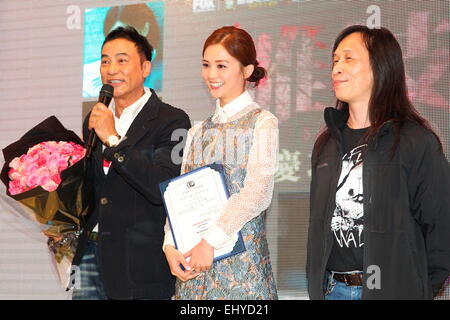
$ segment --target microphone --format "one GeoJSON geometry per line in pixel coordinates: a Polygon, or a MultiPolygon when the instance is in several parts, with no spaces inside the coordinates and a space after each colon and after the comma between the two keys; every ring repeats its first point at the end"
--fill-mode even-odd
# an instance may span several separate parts
{"type": "MultiPolygon", "coordinates": [[[[108,84],[104,84],[101,89],[99,95],[98,102],[100,102],[104,104],[104,105],[108,107],[113,97],[114,87],[108,84]]],[[[95,130],[91,129],[89,135],[87,144],[86,149],[86,158],[90,158],[92,154],[92,151],[95,147],[97,135],[96,136],[95,130]]]]}

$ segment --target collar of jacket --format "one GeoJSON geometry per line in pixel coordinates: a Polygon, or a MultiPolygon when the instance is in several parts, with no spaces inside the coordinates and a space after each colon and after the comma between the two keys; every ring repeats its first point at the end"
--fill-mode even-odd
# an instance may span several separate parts
{"type": "MultiPolygon", "coordinates": [[[[149,99],[134,120],[127,132],[126,135],[120,144],[112,149],[119,150],[131,145],[134,145],[149,129],[151,125],[150,120],[157,118],[159,114],[160,107],[162,102],[156,94],[154,90],[150,89],[152,93],[149,99]]],[[[102,166],[103,156],[102,144],[97,142],[96,148],[93,154],[96,159],[96,162],[100,169],[103,170],[102,166]]]]}
{"type": "MultiPolygon", "coordinates": [[[[327,107],[324,112],[324,119],[326,124],[330,131],[331,135],[335,136],[338,139],[340,139],[340,133],[345,126],[347,122],[349,115],[348,110],[339,110],[333,107],[327,107]]],[[[391,132],[393,128],[394,121],[392,119],[385,122],[381,127],[376,136],[374,140],[374,149],[378,148],[377,147],[379,138],[391,132]]]]}
{"type": "Polygon", "coordinates": [[[121,148],[130,145],[134,144],[138,139],[148,131],[150,125],[149,121],[158,117],[161,101],[153,89],[149,89],[151,90],[151,95],[149,99],[142,109],[136,117],[126,134],[125,138],[121,144],[120,143],[121,148]]]}
{"type": "Polygon", "coordinates": [[[331,135],[335,136],[336,138],[340,138],[340,133],[345,126],[349,116],[348,110],[339,110],[335,108],[331,107],[327,107],[324,112],[324,119],[326,124],[330,131],[331,135]]]}
{"type": "Polygon", "coordinates": [[[151,94],[151,95],[145,107],[150,108],[150,109],[146,115],[145,114],[145,119],[148,120],[149,120],[153,119],[157,117],[159,112],[159,106],[160,106],[162,102],[159,98],[154,90],[150,88],[151,94]]]}

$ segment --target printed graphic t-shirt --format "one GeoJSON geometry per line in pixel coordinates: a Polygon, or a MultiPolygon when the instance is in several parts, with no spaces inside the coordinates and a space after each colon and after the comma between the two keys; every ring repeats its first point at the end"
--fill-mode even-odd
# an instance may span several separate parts
{"type": "Polygon", "coordinates": [[[363,193],[363,178],[362,174],[363,162],[363,151],[367,145],[359,142],[368,129],[352,129],[347,126],[342,130],[343,140],[343,149],[342,168],[336,192],[336,205],[331,222],[331,229],[333,234],[334,242],[333,248],[326,269],[340,272],[357,271],[363,271],[363,265],[364,228],[363,193]]]}

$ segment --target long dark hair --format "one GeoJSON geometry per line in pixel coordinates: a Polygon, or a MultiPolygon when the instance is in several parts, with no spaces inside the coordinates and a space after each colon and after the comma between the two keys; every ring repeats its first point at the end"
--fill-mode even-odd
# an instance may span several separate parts
{"type": "MultiPolygon", "coordinates": [[[[369,53],[370,63],[373,75],[373,86],[368,108],[368,115],[371,124],[363,140],[368,143],[374,140],[381,127],[388,121],[392,121],[394,126],[395,134],[395,142],[392,149],[392,155],[394,154],[400,140],[400,135],[401,129],[406,121],[411,121],[431,131],[437,138],[442,152],[442,145],[439,137],[435,134],[427,120],[420,116],[419,112],[414,108],[407,95],[407,90],[404,63],[400,46],[393,34],[386,28],[372,29],[362,25],[355,25],[345,28],[337,37],[333,45],[332,56],[335,51],[342,40],[349,35],[353,33],[360,33],[364,43],[369,53]]],[[[328,127],[320,135],[317,140],[316,145],[320,151],[331,135],[328,127]]],[[[349,107],[348,103],[336,99],[336,109],[348,112],[349,107]]]]}

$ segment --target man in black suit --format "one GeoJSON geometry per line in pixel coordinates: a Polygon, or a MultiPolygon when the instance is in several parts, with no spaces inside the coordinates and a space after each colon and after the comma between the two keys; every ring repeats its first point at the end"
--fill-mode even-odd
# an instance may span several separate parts
{"type": "Polygon", "coordinates": [[[114,98],[109,107],[98,102],[85,119],[83,133],[86,141],[90,130],[95,130],[98,142],[89,161],[89,177],[94,187],[94,202],[87,226],[80,238],[73,264],[79,266],[81,279],[75,286],[72,299],[169,299],[174,292],[174,282],[162,249],[166,216],[159,190],[159,183],[179,175],[184,137],[190,127],[190,121],[185,112],[162,102],[153,90],[144,87],[144,80],[150,74],[152,47],[133,27],[119,27],[107,35],[102,47],[102,57],[100,71],[103,84],[111,84],[114,88],[114,98]]]}

